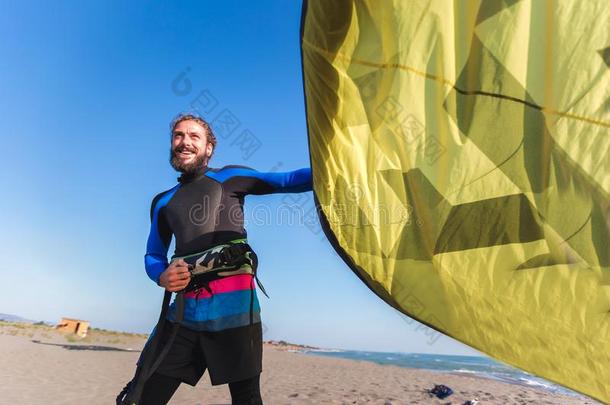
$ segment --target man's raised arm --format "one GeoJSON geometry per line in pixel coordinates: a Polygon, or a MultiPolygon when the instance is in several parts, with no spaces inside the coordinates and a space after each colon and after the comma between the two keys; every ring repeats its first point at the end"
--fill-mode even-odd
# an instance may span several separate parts
{"type": "Polygon", "coordinates": [[[214,173],[207,174],[222,183],[226,190],[244,195],[249,194],[259,195],[277,193],[296,193],[310,191],[312,190],[312,176],[310,167],[288,172],[259,172],[248,167],[240,166],[228,166],[214,173]]]}

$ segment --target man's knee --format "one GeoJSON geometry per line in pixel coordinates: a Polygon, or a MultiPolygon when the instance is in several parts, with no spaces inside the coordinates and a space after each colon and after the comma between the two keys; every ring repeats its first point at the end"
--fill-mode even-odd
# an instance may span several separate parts
{"type": "Polygon", "coordinates": [[[249,379],[231,383],[229,383],[229,387],[232,399],[232,405],[261,405],[263,404],[260,392],[260,375],[259,375],[249,379]]]}
{"type": "Polygon", "coordinates": [[[141,405],[163,405],[167,404],[181,383],[180,379],[155,373],[146,381],[141,398],[141,405]]]}

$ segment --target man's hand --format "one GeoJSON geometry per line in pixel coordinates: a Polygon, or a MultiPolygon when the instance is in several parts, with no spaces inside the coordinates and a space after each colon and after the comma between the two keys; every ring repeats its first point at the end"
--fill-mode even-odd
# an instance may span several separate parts
{"type": "Polygon", "coordinates": [[[180,291],[186,287],[190,281],[190,274],[188,270],[188,264],[182,259],[173,261],[160,276],[159,280],[159,284],[167,290],[167,291],[174,292],[180,291]]]}

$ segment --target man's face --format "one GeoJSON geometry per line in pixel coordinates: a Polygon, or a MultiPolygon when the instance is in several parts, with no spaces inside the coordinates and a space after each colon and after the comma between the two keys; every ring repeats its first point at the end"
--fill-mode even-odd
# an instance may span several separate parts
{"type": "Polygon", "coordinates": [[[208,143],[206,130],[202,125],[195,121],[191,120],[186,120],[178,123],[172,133],[171,145],[170,162],[173,168],[178,171],[184,173],[192,173],[198,171],[207,166],[208,161],[213,151],[213,145],[208,143]]]}

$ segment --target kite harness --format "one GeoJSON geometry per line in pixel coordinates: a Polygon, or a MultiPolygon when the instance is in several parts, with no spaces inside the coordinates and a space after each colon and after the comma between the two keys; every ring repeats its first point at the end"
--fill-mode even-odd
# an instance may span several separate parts
{"type": "MultiPolygon", "coordinates": [[[[160,348],[160,342],[163,329],[168,326],[166,318],[172,294],[170,291],[165,290],[160,316],[152,335],[147,342],[138,361],[134,377],[126,385],[116,398],[116,405],[138,405],[145,384],[159,366],[169,351],[176,336],[184,315],[184,293],[201,289],[203,288],[211,294],[210,282],[225,277],[241,274],[251,274],[261,291],[268,297],[267,293],[257,277],[258,260],[255,253],[243,238],[219,245],[200,253],[174,258],[174,260],[183,259],[188,265],[191,276],[189,284],[181,291],[177,293],[175,301],[176,309],[176,317],[172,330],[166,343],[160,348]]],[[[254,288],[252,284],[250,303],[250,324],[253,324],[254,300],[254,288]]]]}

